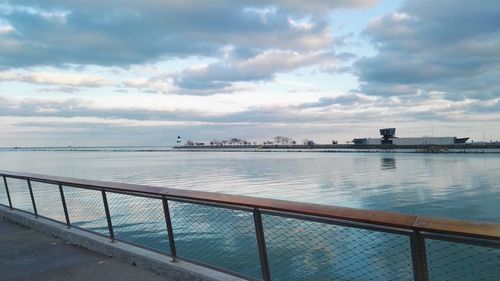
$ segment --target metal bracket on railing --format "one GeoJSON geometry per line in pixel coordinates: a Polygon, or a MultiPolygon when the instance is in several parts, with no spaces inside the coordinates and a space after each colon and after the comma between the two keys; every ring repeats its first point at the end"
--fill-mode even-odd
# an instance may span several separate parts
{"type": "Polygon", "coordinates": [[[38,214],[37,209],[33,192],[31,182],[29,178],[26,178],[27,182],[31,199],[34,213],[36,219],[37,217],[38,219],[38,214]]]}
{"type": "Polygon", "coordinates": [[[106,193],[103,189],[102,192],[102,197],[105,210],[105,211],[107,222],[109,232],[110,240],[111,238],[111,243],[115,243],[115,239],[111,217],[108,203],[106,193]]]}
{"type": "Polygon", "coordinates": [[[269,281],[271,280],[267,253],[265,240],[263,227],[261,215],[260,211],[256,208],[254,208],[253,213],[254,222],[258,248],[263,279],[265,281],[269,281]]]}
{"type": "Polygon", "coordinates": [[[9,203],[9,207],[12,212],[13,209],[12,203],[9,190],[7,182],[6,177],[7,176],[3,175],[3,179],[5,187],[8,200],[9,203]]]}
{"type": "Polygon", "coordinates": [[[171,218],[169,209],[168,202],[165,196],[162,196],[162,199],[164,211],[165,220],[167,229],[171,256],[173,262],[177,262],[177,257],[173,229],[171,221],[171,218]]]}
{"type": "Polygon", "coordinates": [[[67,207],[64,193],[63,188],[61,184],[58,184],[62,203],[65,216],[67,228],[71,228],[69,215],[67,207]]]}
{"type": "Polygon", "coordinates": [[[411,249],[413,266],[414,278],[415,281],[429,281],[428,275],[427,262],[427,258],[425,244],[425,238],[415,229],[410,236],[411,249]]]}

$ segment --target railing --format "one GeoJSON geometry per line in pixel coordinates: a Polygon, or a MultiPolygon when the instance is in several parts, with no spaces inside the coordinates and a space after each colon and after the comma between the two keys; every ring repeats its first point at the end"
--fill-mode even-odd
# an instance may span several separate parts
{"type": "Polygon", "coordinates": [[[171,257],[172,261],[183,260],[208,267],[250,280],[440,280],[500,280],[500,224],[464,222],[382,212],[241,196],[110,182],[85,180],[18,172],[0,171],[0,205],[63,223],[69,228],[75,227],[108,237],[112,242],[118,240],[159,252],[171,257]]]}

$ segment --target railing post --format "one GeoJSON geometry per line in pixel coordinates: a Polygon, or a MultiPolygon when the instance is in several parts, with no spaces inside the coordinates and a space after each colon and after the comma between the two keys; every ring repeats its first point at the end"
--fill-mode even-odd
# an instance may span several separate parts
{"type": "Polygon", "coordinates": [[[32,203],[34,213],[36,218],[38,217],[38,214],[36,205],[32,188],[31,181],[28,177],[27,180],[27,181],[30,195],[32,203]]]}
{"type": "Polygon", "coordinates": [[[263,280],[267,281],[271,280],[267,253],[265,240],[263,227],[261,215],[260,211],[256,208],[254,208],[253,213],[257,242],[259,252],[260,262],[262,272],[263,280]]]}
{"type": "Polygon", "coordinates": [[[7,176],[3,175],[3,179],[5,187],[8,200],[9,204],[10,210],[14,210],[13,209],[12,203],[9,190],[7,182],[6,177],[7,176]]]}
{"type": "Polygon", "coordinates": [[[411,249],[413,266],[414,278],[415,281],[429,281],[428,275],[427,262],[427,258],[425,244],[425,240],[422,236],[417,230],[413,230],[413,232],[410,236],[411,249]]]}
{"type": "Polygon", "coordinates": [[[63,188],[61,184],[58,184],[62,203],[65,216],[67,227],[68,228],[70,228],[70,220],[67,207],[64,193],[63,188]]]}
{"type": "Polygon", "coordinates": [[[115,239],[111,217],[108,204],[106,193],[103,189],[102,191],[102,196],[105,210],[108,227],[109,233],[110,238],[112,243],[116,242],[115,241],[115,239]]]}
{"type": "Polygon", "coordinates": [[[164,211],[165,220],[168,234],[169,243],[170,251],[173,263],[174,262],[176,262],[177,258],[175,243],[173,229],[171,221],[171,218],[169,209],[168,202],[165,196],[162,196],[162,199],[164,211]]]}

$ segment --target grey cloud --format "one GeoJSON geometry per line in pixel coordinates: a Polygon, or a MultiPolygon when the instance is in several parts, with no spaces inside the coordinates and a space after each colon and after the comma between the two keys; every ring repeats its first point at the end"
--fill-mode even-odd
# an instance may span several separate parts
{"type": "Polygon", "coordinates": [[[477,102],[469,106],[468,106],[466,110],[471,113],[491,113],[500,112],[500,99],[495,99],[497,100],[482,102],[477,102]]]}
{"type": "Polygon", "coordinates": [[[90,64],[110,66],[123,66],[157,60],[161,58],[195,56],[217,56],[222,46],[233,45],[241,55],[269,49],[278,49],[303,51],[327,47],[331,42],[330,34],[324,12],[336,8],[356,8],[374,4],[375,0],[363,0],[349,1],[345,0],[327,1],[322,0],[308,1],[306,5],[300,1],[220,1],[201,2],[192,0],[180,1],[141,1],[129,0],[123,1],[105,0],[73,1],[50,0],[46,1],[8,1],[0,6],[0,18],[9,23],[15,30],[0,37],[0,66],[6,68],[44,65],[59,66],[65,64],[90,64]],[[291,24],[290,19],[300,20],[310,14],[309,25],[305,28],[291,24]]]}
{"type": "Polygon", "coordinates": [[[74,93],[81,92],[82,90],[81,88],[73,87],[57,87],[53,88],[43,88],[38,90],[38,92],[51,93],[74,93]]]}
{"type": "Polygon", "coordinates": [[[434,1],[426,0],[424,1],[405,1],[400,10],[372,21],[365,32],[378,50],[378,54],[372,57],[364,57],[355,62],[354,69],[360,80],[360,92],[370,95],[387,96],[412,95],[433,92],[442,92],[449,100],[462,100],[468,98],[485,100],[494,98],[500,95],[500,34],[500,2],[481,0],[473,3],[463,0],[434,1]]]}
{"type": "Polygon", "coordinates": [[[192,68],[185,70],[174,77],[174,83],[177,87],[190,90],[223,89],[233,86],[233,82],[248,81],[263,81],[272,79],[275,73],[292,71],[291,70],[309,65],[322,64],[333,64],[335,61],[335,54],[331,52],[312,52],[302,53],[286,51],[274,51],[258,54],[257,56],[245,59],[229,59],[228,61],[215,63],[205,66],[192,68]]]}
{"type": "Polygon", "coordinates": [[[408,96],[415,97],[419,95],[418,90],[413,84],[397,83],[396,82],[392,83],[377,82],[373,81],[374,82],[361,82],[359,91],[364,93],[368,95],[385,97],[392,96],[408,96]]]}
{"type": "Polygon", "coordinates": [[[95,108],[95,105],[87,100],[77,98],[62,100],[26,99],[10,99],[0,97],[0,116],[44,117],[87,117],[127,119],[136,120],[157,120],[180,121],[196,121],[202,119],[204,115],[200,112],[188,111],[159,111],[135,109],[103,109],[95,108]]]}
{"type": "MultiPolygon", "coordinates": [[[[168,110],[158,111],[143,109],[106,109],[96,108],[93,103],[83,99],[74,98],[60,101],[39,99],[10,99],[0,97],[0,116],[35,117],[60,117],[64,118],[77,117],[92,117],[108,119],[125,119],[141,121],[179,121],[202,122],[211,122],[221,124],[232,123],[236,124],[243,123],[257,123],[261,124],[278,123],[286,124],[301,123],[318,123],[331,122],[331,112],[326,112],[306,113],[297,110],[297,107],[293,106],[288,107],[252,108],[238,112],[226,114],[207,114],[202,112],[185,110],[168,110]]],[[[362,114],[345,111],[335,113],[339,120],[345,122],[358,120],[362,118],[362,114]]]]}
{"type": "MultiPolygon", "coordinates": [[[[373,100],[366,97],[355,95],[347,96],[331,97],[320,98],[317,102],[285,107],[255,107],[233,113],[223,114],[208,114],[199,111],[185,110],[164,110],[160,111],[136,108],[114,109],[96,108],[95,104],[86,100],[76,98],[63,100],[27,99],[10,99],[0,97],[0,116],[23,117],[35,117],[39,118],[48,117],[70,118],[75,117],[91,117],[105,119],[123,119],[137,121],[165,121],[188,122],[208,122],[221,125],[226,124],[233,124],[237,126],[242,123],[263,124],[308,124],[312,125],[320,123],[349,123],[368,122],[367,115],[372,119],[381,121],[385,118],[403,120],[432,120],[453,121],[445,116],[458,113],[467,118],[467,112],[481,112],[491,115],[498,111],[498,100],[461,105],[460,103],[452,104],[446,108],[438,111],[434,110],[422,110],[418,108],[423,104],[410,101],[393,102],[381,100],[373,100]],[[328,109],[328,105],[341,105],[332,111],[328,109]],[[309,111],[303,111],[310,108],[319,110],[309,111]],[[357,110],[351,111],[353,105],[357,110]]],[[[72,123],[67,123],[67,127],[73,127],[72,123]]]]}
{"type": "Polygon", "coordinates": [[[364,104],[370,103],[374,102],[370,99],[357,94],[345,94],[340,96],[330,97],[321,97],[318,101],[310,103],[304,103],[298,106],[300,108],[307,108],[324,107],[332,105],[347,105],[360,104],[358,103],[364,104]]]}
{"type": "Polygon", "coordinates": [[[251,89],[249,87],[235,86],[228,82],[227,83],[223,83],[216,81],[212,82],[207,80],[203,81],[193,81],[189,85],[189,87],[179,87],[179,84],[182,83],[182,76],[178,74],[173,77],[166,75],[155,76],[145,79],[133,80],[127,80],[122,83],[123,88],[120,90],[124,90],[127,88],[135,88],[144,93],[160,93],[167,94],[190,95],[198,95],[198,96],[227,93],[232,93],[251,89]]]}
{"type": "Polygon", "coordinates": [[[424,110],[426,111],[421,111],[407,112],[405,113],[405,117],[409,117],[417,119],[423,121],[428,121],[426,122],[433,121],[453,121],[455,120],[448,115],[441,112],[439,113],[432,111],[424,110]]]}
{"type": "Polygon", "coordinates": [[[365,8],[377,4],[378,0],[341,0],[342,1],[324,0],[304,1],[302,0],[290,0],[286,1],[280,1],[279,3],[284,6],[289,7],[293,9],[298,11],[315,12],[323,12],[335,8],[365,8]]]}

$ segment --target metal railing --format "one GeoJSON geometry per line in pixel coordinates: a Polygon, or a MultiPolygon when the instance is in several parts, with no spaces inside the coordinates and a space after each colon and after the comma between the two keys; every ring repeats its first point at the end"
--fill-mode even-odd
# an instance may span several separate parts
{"type": "Polygon", "coordinates": [[[500,224],[468,222],[382,212],[260,198],[120,183],[77,179],[18,172],[0,171],[0,205],[57,221],[69,227],[75,227],[108,237],[111,242],[118,240],[165,254],[174,261],[185,260],[250,280],[414,280],[418,281],[437,280],[500,280],[500,224]]]}

